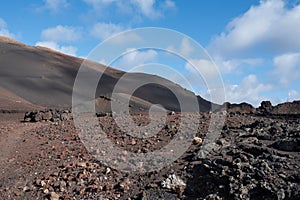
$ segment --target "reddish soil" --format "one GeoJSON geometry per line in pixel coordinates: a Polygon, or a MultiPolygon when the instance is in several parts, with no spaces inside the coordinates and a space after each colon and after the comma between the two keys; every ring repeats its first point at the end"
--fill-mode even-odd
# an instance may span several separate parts
{"type": "MultiPolygon", "coordinates": [[[[0,199],[179,199],[258,199],[261,194],[264,199],[299,199],[299,163],[300,159],[298,146],[288,149],[292,144],[299,144],[299,118],[274,118],[232,113],[227,118],[226,123],[214,149],[203,159],[200,154],[201,143],[193,143],[187,151],[173,163],[159,171],[149,172],[142,174],[135,174],[118,171],[96,160],[85,148],[76,131],[72,120],[66,121],[51,122],[23,123],[21,114],[1,114],[0,126],[1,130],[0,140],[1,160],[1,166],[0,199]],[[165,183],[171,176],[176,176],[185,183],[185,186],[179,184],[168,188],[165,183]],[[284,142],[287,138],[291,141],[287,147],[284,142]]],[[[116,144],[132,152],[146,152],[158,149],[167,144],[176,132],[177,126],[172,123],[180,119],[180,115],[176,114],[169,116],[168,126],[154,137],[139,140],[125,134],[114,125],[112,118],[108,116],[99,118],[100,123],[110,139],[116,144]]],[[[207,113],[200,116],[200,126],[195,136],[205,139],[205,133],[207,129],[210,115],[207,113]]],[[[134,117],[137,124],[147,124],[147,116],[139,115],[134,117]]]]}

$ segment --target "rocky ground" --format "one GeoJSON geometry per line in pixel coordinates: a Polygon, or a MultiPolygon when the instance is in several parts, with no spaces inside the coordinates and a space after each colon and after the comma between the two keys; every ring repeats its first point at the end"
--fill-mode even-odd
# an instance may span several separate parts
{"type": "MultiPolygon", "coordinates": [[[[300,118],[296,116],[286,116],[228,113],[225,124],[213,149],[204,158],[200,152],[208,127],[211,114],[207,113],[201,114],[199,118],[200,126],[189,149],[175,162],[159,171],[149,172],[142,174],[121,172],[101,163],[87,151],[74,127],[74,123],[68,115],[62,114],[67,112],[62,112],[56,120],[51,120],[52,115],[48,112],[42,112],[47,113],[44,118],[40,115],[38,120],[25,120],[39,122],[22,122],[24,114],[0,114],[1,161],[0,166],[0,199],[49,199],[53,200],[64,199],[202,199],[300,199],[300,125],[300,118]]],[[[180,119],[180,114],[170,115],[166,125],[155,137],[147,139],[137,139],[123,133],[118,127],[113,125],[113,118],[109,115],[98,115],[99,122],[110,140],[129,151],[137,153],[144,153],[158,149],[167,144],[177,132],[180,119]]],[[[141,115],[135,115],[135,121],[141,125],[147,120],[147,116],[141,115]]]]}

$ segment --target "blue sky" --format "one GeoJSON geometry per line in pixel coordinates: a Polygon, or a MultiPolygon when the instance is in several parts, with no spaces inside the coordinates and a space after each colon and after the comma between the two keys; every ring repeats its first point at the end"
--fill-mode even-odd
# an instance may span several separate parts
{"type": "MultiPolygon", "coordinates": [[[[65,53],[86,58],[93,48],[105,39],[119,32],[135,28],[148,27],[161,27],[175,30],[187,35],[203,46],[207,51],[220,70],[223,79],[226,92],[226,100],[232,102],[248,102],[258,107],[260,100],[271,100],[273,104],[300,99],[300,2],[296,0],[249,0],[245,1],[237,0],[218,1],[214,0],[193,0],[187,1],[165,0],[82,0],[75,1],[67,0],[51,0],[31,1],[6,1],[0,5],[0,35],[10,37],[32,46],[38,45],[52,48],[65,53]]],[[[149,50],[141,52],[137,51],[129,60],[125,57],[122,61],[128,65],[135,59],[145,63],[153,61],[159,62],[159,58],[155,52],[149,50]]],[[[194,91],[204,97],[209,99],[209,91],[200,84],[194,91]]],[[[204,71],[209,69],[210,65],[204,67],[204,71]]],[[[177,62],[174,66],[179,66],[181,62],[177,62]]],[[[192,83],[197,86],[197,81],[192,83]]],[[[190,47],[187,42],[186,48],[190,47]]]]}

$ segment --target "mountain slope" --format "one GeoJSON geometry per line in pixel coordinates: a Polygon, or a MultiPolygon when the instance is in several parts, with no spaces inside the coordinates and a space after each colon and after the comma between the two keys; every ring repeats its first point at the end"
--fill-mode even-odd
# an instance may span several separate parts
{"type": "MultiPolygon", "coordinates": [[[[47,48],[39,47],[31,47],[5,37],[0,37],[0,71],[1,81],[0,86],[33,104],[46,107],[59,108],[71,107],[73,86],[79,68],[83,61],[82,59],[66,55],[47,48]]],[[[119,93],[129,94],[128,88],[135,84],[140,80],[150,80],[153,84],[145,85],[139,88],[134,92],[133,96],[153,104],[160,104],[169,110],[180,111],[180,106],[175,95],[170,91],[174,91],[184,97],[187,105],[195,98],[194,93],[188,91],[176,84],[160,77],[152,75],[140,73],[127,73],[119,93]],[[161,86],[166,85],[168,88],[161,86]]],[[[116,83],[125,73],[116,69],[108,68],[98,63],[87,61],[89,68],[97,74],[105,70],[96,91],[95,97],[103,96],[110,97],[116,83]]],[[[200,111],[209,111],[211,103],[198,96],[199,105],[200,111]]],[[[194,111],[191,106],[189,111],[194,111]]]]}

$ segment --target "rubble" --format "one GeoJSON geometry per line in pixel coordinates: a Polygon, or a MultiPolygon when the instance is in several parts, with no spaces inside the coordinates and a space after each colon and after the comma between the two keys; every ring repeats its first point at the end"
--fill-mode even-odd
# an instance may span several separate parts
{"type": "MultiPolygon", "coordinates": [[[[54,121],[63,119],[62,123],[41,123],[42,126],[30,131],[17,143],[18,149],[8,161],[3,161],[2,165],[13,169],[2,172],[5,176],[0,180],[0,199],[125,199],[233,199],[237,200],[276,199],[300,199],[300,178],[299,174],[300,164],[299,146],[300,134],[300,119],[294,116],[280,116],[258,113],[244,113],[234,112],[228,113],[226,121],[212,151],[207,152],[203,158],[201,149],[206,137],[211,113],[201,113],[197,119],[201,122],[188,150],[174,162],[159,171],[147,172],[143,174],[122,172],[96,159],[92,153],[88,152],[76,130],[69,111],[59,111],[48,110],[41,112],[26,113],[28,121],[54,121]],[[66,118],[60,114],[65,114],[70,117],[66,118]],[[20,170],[16,176],[15,170],[20,170]]],[[[167,122],[159,132],[148,138],[136,138],[123,132],[115,123],[113,118],[108,115],[97,118],[109,140],[122,148],[121,156],[128,155],[131,151],[138,154],[158,150],[170,142],[180,127],[180,112],[168,116],[167,122]]],[[[148,121],[148,115],[139,114],[131,117],[139,125],[148,121]]],[[[2,132],[11,133],[10,124],[2,124],[2,132]]],[[[35,125],[35,123],[24,123],[20,125],[35,125]]]]}
{"type": "Polygon", "coordinates": [[[24,122],[35,122],[48,121],[55,122],[60,121],[73,120],[72,115],[70,110],[59,110],[45,109],[47,110],[26,112],[24,116],[24,122]]]}

